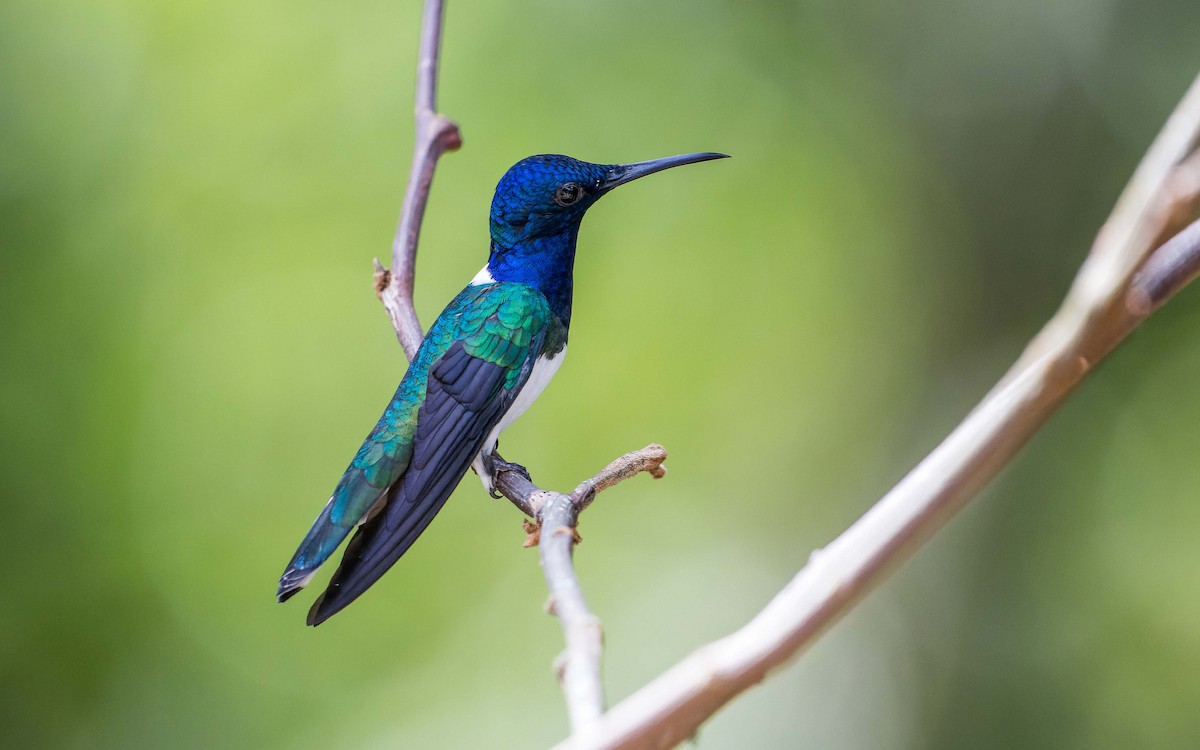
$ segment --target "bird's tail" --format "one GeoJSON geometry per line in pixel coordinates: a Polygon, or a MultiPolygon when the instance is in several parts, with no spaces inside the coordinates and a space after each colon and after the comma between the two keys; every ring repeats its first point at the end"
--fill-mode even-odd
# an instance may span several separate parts
{"type": "Polygon", "coordinates": [[[367,482],[362,472],[351,466],[344,475],[333,495],[324,507],[300,544],[280,579],[277,595],[278,602],[284,602],[304,588],[310,581],[320,567],[332,554],[356,525],[378,512],[380,503],[386,498],[386,488],[377,488],[367,482]]]}
{"type": "Polygon", "coordinates": [[[463,466],[460,471],[446,472],[427,485],[414,489],[409,474],[402,477],[390,490],[387,501],[380,512],[361,526],[347,546],[342,560],[326,589],[314,603],[307,617],[307,624],[315,627],[351,603],[385,573],[412,545],[444,505],[468,467],[463,466]]]}
{"type": "Polygon", "coordinates": [[[277,594],[277,601],[284,602],[304,588],[312,578],[320,566],[346,537],[352,527],[342,524],[334,523],[331,517],[335,498],[331,497],[320,513],[296,551],[280,579],[277,594]]]}

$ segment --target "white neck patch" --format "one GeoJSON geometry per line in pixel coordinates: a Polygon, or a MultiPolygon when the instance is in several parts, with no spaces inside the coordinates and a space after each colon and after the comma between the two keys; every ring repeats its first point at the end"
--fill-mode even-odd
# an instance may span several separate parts
{"type": "Polygon", "coordinates": [[[487,265],[485,265],[468,284],[472,286],[477,286],[495,283],[495,279],[491,274],[487,265]]]}

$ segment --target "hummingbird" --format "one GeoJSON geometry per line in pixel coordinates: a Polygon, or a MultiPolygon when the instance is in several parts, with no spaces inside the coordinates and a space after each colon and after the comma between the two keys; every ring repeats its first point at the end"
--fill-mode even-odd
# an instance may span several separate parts
{"type": "Polygon", "coordinates": [[[300,591],[353,530],[357,529],[328,585],[308,612],[307,623],[316,626],[346,607],[380,578],[410,547],[438,513],[470,467],[475,469],[487,492],[496,498],[495,478],[501,471],[525,469],[506,462],[496,453],[499,434],[530,407],[564,361],[571,318],[574,262],[581,219],[594,203],[616,187],[668,168],[727,157],[706,151],[626,164],[602,165],[555,154],[530,156],[511,167],[498,183],[490,208],[490,252],[486,265],[444,309],[429,330],[381,417],[363,442],[280,578],[276,599],[282,603],[300,591]]]}

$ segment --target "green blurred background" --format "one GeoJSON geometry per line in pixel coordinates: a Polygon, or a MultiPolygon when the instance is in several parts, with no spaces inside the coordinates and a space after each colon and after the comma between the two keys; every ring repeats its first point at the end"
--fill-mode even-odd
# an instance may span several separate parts
{"type": "MultiPolygon", "coordinates": [[[[0,613],[0,734],[6,747],[122,748],[545,747],[567,731],[551,661],[562,646],[533,551],[522,550],[518,513],[467,480],[421,543],[353,608],[315,631],[302,625],[311,593],[284,607],[272,601],[276,578],[405,367],[371,285],[371,257],[387,254],[411,152],[411,92],[420,10],[416,2],[9,0],[0,6],[0,495],[4,521],[0,613]]],[[[605,496],[586,514],[577,561],[591,605],[606,623],[608,693],[614,703],[697,646],[745,622],[821,545],[840,532],[959,421],[1054,309],[1131,169],[1199,67],[1196,0],[977,1],[619,2],[454,3],[449,7],[440,104],[463,125],[466,148],[442,162],[430,204],[419,263],[418,308],[428,322],[484,261],[490,191],[508,165],[529,153],[562,152],[597,161],[626,161],[712,148],[736,157],[648,179],[611,196],[584,222],[571,356],[554,385],[504,442],[544,486],[568,487],[622,452],[658,440],[671,450],[667,480],[638,479],[605,496]]],[[[799,661],[719,714],[698,736],[701,748],[1192,748],[1200,746],[1200,460],[1200,292],[1187,291],[1109,360],[990,490],[799,661]]]]}

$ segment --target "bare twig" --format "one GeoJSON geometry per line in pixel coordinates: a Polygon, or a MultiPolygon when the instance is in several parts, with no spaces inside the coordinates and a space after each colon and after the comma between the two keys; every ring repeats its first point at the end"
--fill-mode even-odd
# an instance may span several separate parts
{"type": "Polygon", "coordinates": [[[392,268],[389,273],[376,258],[376,290],[391,320],[399,341],[410,362],[419,348],[423,335],[413,302],[416,253],[422,221],[437,162],[443,153],[456,150],[463,144],[457,124],[436,111],[436,90],[444,4],[442,0],[427,0],[424,9],[416,84],[414,150],[409,180],[392,249],[392,268]]]}
{"type": "MultiPolygon", "coordinates": [[[[573,569],[572,551],[579,538],[575,531],[579,515],[599,492],[645,470],[657,479],[664,475],[665,450],[656,444],[620,457],[594,477],[583,482],[569,495],[542,490],[516,471],[501,471],[496,478],[497,489],[541,527],[541,560],[550,595],[550,607],[561,621],[567,646],[556,666],[566,699],[573,731],[584,731],[595,723],[604,711],[603,686],[601,678],[602,632],[600,622],[588,609],[573,569]]],[[[408,360],[412,361],[424,337],[413,301],[416,255],[421,225],[437,162],[442,154],[462,146],[458,125],[436,111],[436,90],[443,11],[443,0],[427,0],[424,9],[415,100],[416,127],[413,160],[409,181],[392,250],[392,271],[385,270],[376,258],[375,285],[408,360]]]]}
{"type": "Polygon", "coordinates": [[[1017,363],[950,436],[868,512],[826,548],[812,552],[808,565],[750,622],[732,634],[699,649],[605,714],[586,734],[576,732],[557,748],[668,748],[686,740],[716,710],[806,646],[933,533],[998,472],[1081,381],[1085,374],[1141,321],[1192,278],[1200,266],[1200,235],[1194,225],[1164,246],[1161,242],[1196,219],[1200,198],[1197,157],[1188,158],[1200,141],[1200,81],[1198,77],[1144,158],[1096,240],[1061,309],[1030,344],[1017,363]]]}
{"type": "Polygon", "coordinates": [[[655,479],[662,478],[666,472],[666,467],[662,465],[668,455],[662,445],[652,444],[640,450],[628,453],[609,464],[601,472],[577,486],[572,495],[581,510],[589,505],[597,494],[643,471],[650,473],[655,479]]]}

